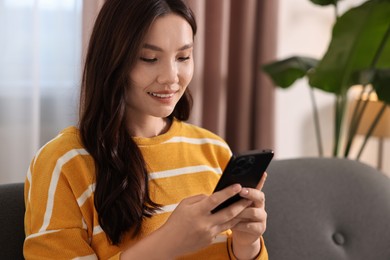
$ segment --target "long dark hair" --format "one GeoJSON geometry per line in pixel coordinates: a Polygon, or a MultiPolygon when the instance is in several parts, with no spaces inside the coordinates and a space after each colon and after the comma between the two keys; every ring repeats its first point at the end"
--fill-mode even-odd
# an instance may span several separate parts
{"type": "MultiPolygon", "coordinates": [[[[79,127],[83,144],[94,159],[96,170],[96,186],[94,196],[94,202],[98,215],[99,223],[111,242],[116,245],[120,243],[124,234],[129,231],[134,237],[140,233],[143,219],[150,216],[161,206],[150,199],[148,184],[148,174],[145,162],[140,150],[129,134],[127,126],[130,122],[126,118],[126,89],[131,87],[129,73],[134,66],[145,35],[154,20],[159,17],[172,13],[178,14],[188,21],[195,36],[196,30],[196,24],[192,11],[180,0],[107,0],[103,6],[96,20],[90,40],[83,73],[80,101],[80,116],[79,127]]],[[[187,120],[190,114],[192,103],[192,98],[188,88],[169,117],[181,120],[187,120]]]]}

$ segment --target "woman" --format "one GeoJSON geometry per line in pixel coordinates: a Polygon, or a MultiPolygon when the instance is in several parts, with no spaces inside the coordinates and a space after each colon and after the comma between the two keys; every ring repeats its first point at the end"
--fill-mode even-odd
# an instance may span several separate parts
{"type": "Polygon", "coordinates": [[[226,165],[231,155],[230,149],[221,138],[204,129],[183,122],[189,118],[192,101],[188,86],[193,74],[193,38],[196,32],[196,25],[192,12],[179,0],[107,0],[97,18],[91,38],[84,69],[80,102],[80,119],[78,127],[67,127],[55,138],[39,150],[30,165],[25,187],[26,213],[25,221],[26,235],[24,254],[26,259],[200,259],[268,259],[262,238],[266,223],[266,213],[264,209],[264,195],[260,190],[264,177],[258,189],[244,188],[237,184],[211,195],[222,170],[226,165]],[[209,213],[219,204],[238,192],[244,199],[214,214],[209,213]]]}

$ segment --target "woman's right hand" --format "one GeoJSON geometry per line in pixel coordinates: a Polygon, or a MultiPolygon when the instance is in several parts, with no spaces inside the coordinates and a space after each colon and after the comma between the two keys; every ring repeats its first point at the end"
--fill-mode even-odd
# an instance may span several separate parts
{"type": "Polygon", "coordinates": [[[172,255],[175,257],[197,251],[211,244],[217,235],[226,230],[231,228],[239,222],[235,217],[240,213],[253,202],[246,200],[242,200],[214,214],[211,213],[211,210],[218,206],[222,202],[240,192],[242,188],[239,184],[235,184],[224,189],[209,196],[205,195],[198,195],[187,198],[180,202],[166,222],[160,229],[159,232],[165,233],[164,237],[164,241],[171,245],[172,255]]]}
{"type": "Polygon", "coordinates": [[[226,230],[231,228],[236,225],[239,221],[236,217],[246,208],[252,204],[251,201],[243,199],[213,214],[210,211],[227,199],[239,193],[243,188],[238,184],[236,184],[214,193],[209,196],[205,195],[196,195],[182,200],[171,214],[167,221],[159,228],[126,250],[122,252],[120,259],[174,259],[180,256],[197,251],[211,244],[217,235],[226,230]]]}

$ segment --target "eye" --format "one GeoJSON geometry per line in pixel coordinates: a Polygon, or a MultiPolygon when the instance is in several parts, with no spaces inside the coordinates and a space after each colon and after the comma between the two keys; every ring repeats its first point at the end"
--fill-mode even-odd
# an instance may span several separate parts
{"type": "Polygon", "coordinates": [[[186,56],[188,57],[179,57],[178,60],[181,61],[185,61],[190,59],[190,56],[186,56]]]}
{"type": "Polygon", "coordinates": [[[150,58],[140,57],[140,60],[148,63],[153,63],[157,61],[157,58],[150,58]]]}

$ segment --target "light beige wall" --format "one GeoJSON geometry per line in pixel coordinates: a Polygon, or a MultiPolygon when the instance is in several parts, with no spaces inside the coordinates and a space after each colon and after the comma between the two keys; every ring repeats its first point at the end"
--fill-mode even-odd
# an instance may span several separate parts
{"type": "MultiPolygon", "coordinates": [[[[285,58],[294,55],[304,55],[317,58],[321,58],[325,51],[330,40],[331,28],[334,21],[334,9],[331,7],[322,7],[316,6],[308,0],[279,0],[279,9],[278,46],[277,54],[279,59],[285,58]]],[[[301,80],[289,89],[285,90],[278,89],[276,93],[275,147],[277,158],[289,158],[307,156],[317,156],[317,150],[308,85],[305,80],[301,80]]],[[[315,94],[317,100],[320,113],[321,127],[325,155],[330,156],[332,152],[333,118],[333,95],[318,91],[315,94]]],[[[378,143],[376,139],[372,139],[368,144],[362,156],[361,160],[376,167],[377,157],[378,143]]],[[[390,140],[386,140],[384,147],[383,170],[390,175],[390,162],[385,157],[390,155],[390,140]]],[[[363,2],[362,0],[346,0],[341,2],[340,10],[342,11],[349,7],[357,4],[363,2]]],[[[355,156],[359,147],[362,142],[362,138],[358,138],[351,154],[355,156]]]]}

